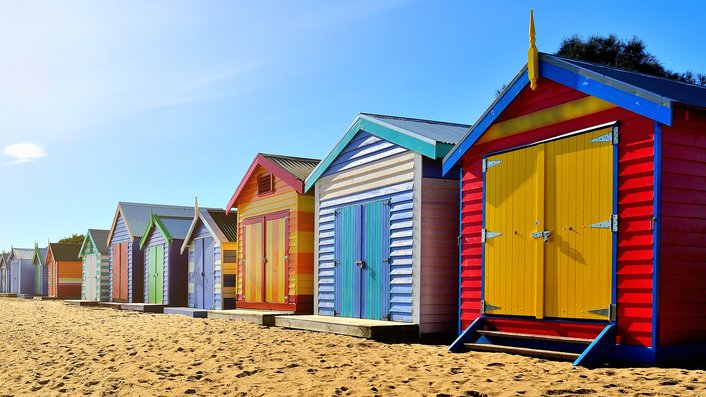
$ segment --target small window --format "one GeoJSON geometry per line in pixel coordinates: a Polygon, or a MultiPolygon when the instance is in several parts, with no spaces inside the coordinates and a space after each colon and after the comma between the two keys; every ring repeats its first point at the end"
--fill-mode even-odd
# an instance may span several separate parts
{"type": "Polygon", "coordinates": [[[258,194],[272,193],[273,189],[273,179],[272,174],[263,174],[258,177],[258,194]]]}
{"type": "Polygon", "coordinates": [[[236,263],[237,260],[236,255],[237,254],[236,250],[224,250],[224,263],[236,263]]]}

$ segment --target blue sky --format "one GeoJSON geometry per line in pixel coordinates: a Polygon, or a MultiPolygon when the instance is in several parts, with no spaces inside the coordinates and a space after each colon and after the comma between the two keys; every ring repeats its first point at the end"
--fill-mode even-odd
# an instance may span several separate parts
{"type": "Polygon", "coordinates": [[[372,112],[472,124],[494,98],[496,89],[509,81],[526,62],[528,10],[534,8],[539,51],[554,52],[564,36],[615,33],[624,38],[639,36],[670,70],[706,72],[704,6],[699,1],[672,6],[667,2],[574,1],[416,1],[394,0],[330,1],[0,1],[0,177],[3,189],[0,198],[0,248],[31,246],[92,228],[109,228],[118,200],[189,205],[197,195],[202,206],[224,207],[257,151],[321,158],[333,146],[359,112],[372,112]]]}

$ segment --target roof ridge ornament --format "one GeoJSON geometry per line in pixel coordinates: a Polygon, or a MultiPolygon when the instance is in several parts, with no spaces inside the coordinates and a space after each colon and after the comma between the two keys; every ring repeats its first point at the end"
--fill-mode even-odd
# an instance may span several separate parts
{"type": "Polygon", "coordinates": [[[533,16],[533,10],[530,10],[529,40],[530,46],[528,52],[528,61],[527,65],[528,73],[528,77],[530,81],[530,86],[533,91],[537,88],[537,82],[539,77],[538,58],[538,51],[536,45],[535,28],[533,16]]]}

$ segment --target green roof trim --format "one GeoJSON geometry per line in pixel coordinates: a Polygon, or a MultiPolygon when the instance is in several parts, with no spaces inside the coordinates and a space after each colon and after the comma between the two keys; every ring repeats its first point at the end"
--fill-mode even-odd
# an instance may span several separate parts
{"type": "Polygon", "coordinates": [[[407,149],[421,154],[432,159],[443,158],[439,153],[448,153],[453,145],[443,144],[430,139],[389,124],[383,125],[364,115],[359,115],[356,120],[346,133],[339,141],[333,149],[317,166],[305,181],[305,192],[309,191],[328,168],[360,131],[364,131],[387,141],[394,143],[407,149]]]}
{"type": "Polygon", "coordinates": [[[171,243],[173,239],[171,235],[157,214],[152,213],[149,221],[145,229],[142,237],[140,241],[140,249],[143,249],[144,244],[147,242],[149,232],[153,227],[157,227],[167,240],[171,243]]]}

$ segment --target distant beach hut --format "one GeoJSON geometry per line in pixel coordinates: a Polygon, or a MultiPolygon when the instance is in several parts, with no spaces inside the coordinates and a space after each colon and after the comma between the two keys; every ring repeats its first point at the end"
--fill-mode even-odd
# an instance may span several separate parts
{"type": "Polygon", "coordinates": [[[150,221],[151,214],[189,218],[193,216],[193,207],[189,207],[123,202],[119,202],[108,237],[108,244],[110,248],[110,289],[111,301],[118,302],[144,303],[144,253],[139,247],[142,234],[150,221]]]}
{"type": "Polygon", "coordinates": [[[188,304],[190,308],[217,310],[235,308],[236,292],[237,252],[237,213],[226,214],[225,210],[199,209],[196,203],[194,217],[181,248],[181,253],[188,252],[188,304]]]}
{"type": "Polygon", "coordinates": [[[8,259],[10,266],[10,293],[17,294],[33,294],[35,281],[34,267],[32,265],[32,257],[34,253],[33,249],[14,248],[13,246],[8,259]]]}
{"type": "Polygon", "coordinates": [[[441,177],[441,160],[468,129],[468,125],[372,114],[360,114],[349,129],[306,180],[305,190],[315,192],[318,236],[314,239],[316,246],[316,314],[328,316],[404,322],[419,325],[419,334],[430,334],[455,331],[457,319],[458,204],[459,186],[456,173],[441,177]]]}
{"type": "Polygon", "coordinates": [[[48,248],[39,248],[38,244],[35,241],[35,247],[32,259],[32,264],[35,270],[35,285],[34,294],[40,296],[48,296],[48,269],[45,264],[48,248]]]}
{"type": "Polygon", "coordinates": [[[3,252],[0,256],[0,293],[10,293],[11,269],[9,261],[10,252],[3,252]]]}
{"type": "Polygon", "coordinates": [[[145,303],[151,303],[172,306],[186,306],[188,285],[187,281],[188,263],[187,255],[180,252],[183,243],[192,221],[191,217],[186,218],[173,216],[152,214],[140,241],[140,248],[144,253],[144,289],[145,303]]]}
{"type": "Polygon", "coordinates": [[[314,195],[304,193],[304,180],[320,160],[268,154],[257,154],[226,207],[227,212],[237,207],[239,227],[239,271],[237,308],[291,311],[311,314],[313,307],[313,239],[314,195]]]}
{"type": "Polygon", "coordinates": [[[81,295],[82,264],[79,258],[79,253],[81,248],[81,244],[56,243],[49,243],[45,263],[48,269],[48,296],[53,298],[70,299],[79,299],[81,295]]]}
{"type": "Polygon", "coordinates": [[[82,280],[81,299],[85,300],[107,302],[110,298],[110,272],[109,268],[110,254],[107,244],[107,237],[110,230],[94,229],[88,229],[81,247],[79,256],[82,262],[82,280]]]}
{"type": "Polygon", "coordinates": [[[572,360],[578,365],[596,363],[607,359],[654,363],[706,357],[706,128],[706,88],[666,79],[542,53],[533,50],[528,63],[506,87],[443,162],[444,172],[462,167],[461,232],[460,328],[463,332],[451,349],[465,344],[472,349],[540,355],[552,350],[551,356],[572,360]]]}

